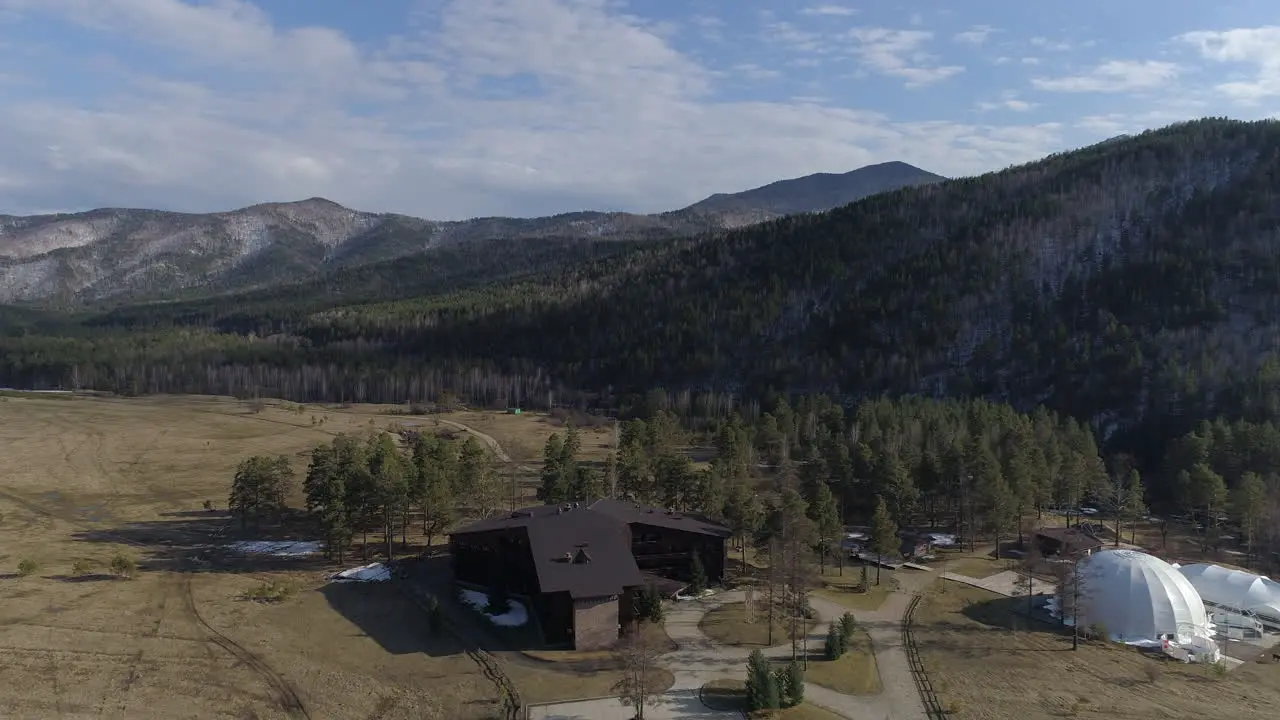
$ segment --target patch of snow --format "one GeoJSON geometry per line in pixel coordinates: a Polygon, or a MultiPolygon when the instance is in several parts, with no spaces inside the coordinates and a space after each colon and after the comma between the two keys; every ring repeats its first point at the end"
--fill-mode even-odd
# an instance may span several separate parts
{"type": "Polygon", "coordinates": [[[684,601],[705,598],[715,594],[715,590],[708,588],[697,594],[689,595],[678,593],[674,596],[677,601],[684,601]]]}
{"type": "Polygon", "coordinates": [[[256,540],[252,541],[239,541],[232,543],[228,546],[230,549],[245,553],[266,554],[283,557],[294,557],[315,554],[322,551],[323,545],[321,541],[285,541],[256,540]]]}
{"type": "Polygon", "coordinates": [[[331,579],[335,582],[383,582],[391,579],[391,569],[384,564],[375,562],[367,565],[349,569],[334,574],[331,579]]]}
{"type": "Polygon", "coordinates": [[[926,535],[926,536],[933,544],[948,546],[957,544],[956,536],[952,534],[933,532],[926,535]]]}
{"type": "Polygon", "coordinates": [[[527,611],[522,604],[509,599],[507,612],[499,615],[490,615],[484,611],[490,601],[485,593],[462,588],[461,593],[464,601],[486,615],[493,624],[505,627],[517,627],[525,625],[528,621],[527,611]]]}

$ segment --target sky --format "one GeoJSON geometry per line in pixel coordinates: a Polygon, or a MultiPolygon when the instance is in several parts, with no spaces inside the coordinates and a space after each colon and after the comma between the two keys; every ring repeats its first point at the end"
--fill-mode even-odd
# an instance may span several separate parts
{"type": "Polygon", "coordinates": [[[441,220],[493,215],[531,216],[586,209],[652,212],[682,207],[715,192],[732,192],[814,172],[843,172],[871,163],[900,160],[949,177],[987,172],[1115,136],[1206,115],[1250,119],[1280,116],[1280,5],[1274,0],[963,0],[832,1],[760,0],[0,0],[0,213],[27,214],[124,206],[202,212],[321,196],[360,210],[402,213],[441,220]]]}

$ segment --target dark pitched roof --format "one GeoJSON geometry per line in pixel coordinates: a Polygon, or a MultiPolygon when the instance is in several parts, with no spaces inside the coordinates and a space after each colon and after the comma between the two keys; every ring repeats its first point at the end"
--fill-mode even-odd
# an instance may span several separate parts
{"type": "Polygon", "coordinates": [[[640,506],[634,503],[610,499],[600,499],[588,506],[591,510],[602,513],[625,523],[638,523],[718,537],[729,537],[732,533],[728,528],[696,515],[640,506]]]}
{"type": "Polygon", "coordinates": [[[531,507],[479,521],[454,532],[453,536],[524,527],[529,539],[529,545],[541,592],[548,593],[565,591],[575,598],[597,597],[620,594],[625,587],[644,585],[631,550],[627,526],[614,518],[579,505],[578,507],[552,506],[531,507]]]}
{"type": "Polygon", "coordinates": [[[1036,530],[1036,535],[1052,539],[1061,543],[1070,550],[1092,549],[1105,544],[1101,540],[1076,528],[1050,527],[1036,530]]]}
{"type": "Polygon", "coordinates": [[[528,526],[530,547],[542,592],[567,591],[574,598],[596,597],[620,594],[625,587],[643,585],[642,579],[631,551],[627,531],[610,518],[583,508],[568,511],[562,516],[544,516],[528,526]]]}

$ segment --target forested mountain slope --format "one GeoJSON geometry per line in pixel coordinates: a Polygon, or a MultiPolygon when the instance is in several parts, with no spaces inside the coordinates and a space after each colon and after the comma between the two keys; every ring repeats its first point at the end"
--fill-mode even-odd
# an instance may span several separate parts
{"type": "Polygon", "coordinates": [[[1223,413],[1258,420],[1280,414],[1280,367],[1269,357],[1280,334],[1275,318],[1280,265],[1275,249],[1280,219],[1280,124],[1204,120],[1113,141],[997,173],[877,195],[822,215],[787,218],[737,231],[643,246],[539,277],[429,297],[312,311],[282,298],[268,310],[240,313],[228,299],[179,312],[161,305],[97,317],[51,338],[32,320],[0,346],[0,384],[76,383],[144,391],[270,392],[303,399],[340,398],[403,401],[448,385],[480,402],[535,396],[549,388],[640,393],[651,388],[759,395],[766,390],[831,393],[849,400],[876,393],[981,394],[1027,407],[1038,403],[1095,423],[1101,437],[1144,446],[1190,431],[1197,420],[1223,413]]]}
{"type": "MultiPolygon", "coordinates": [[[[660,240],[743,226],[794,213],[826,210],[875,193],[942,178],[904,163],[884,163],[837,175],[821,174],[786,180],[737,194],[719,194],[682,210],[649,215],[620,212],[579,212],[532,218],[484,217],[460,221],[434,221],[399,215],[355,211],[321,198],[285,203],[267,203],[223,213],[194,214],[138,209],[102,209],[81,213],[21,217],[0,215],[0,302],[36,302],[65,306],[106,301],[114,303],[244,291],[313,280],[322,275],[334,275],[325,282],[340,284],[352,276],[345,270],[381,263],[373,272],[401,273],[386,260],[416,258],[437,249],[472,243],[525,240],[537,245],[535,255],[562,241],[660,240]]],[[[576,248],[566,248],[565,263],[579,259],[576,248]]],[[[424,286],[419,292],[434,292],[436,287],[424,286]]],[[[518,257],[526,251],[514,247],[518,257]]]]}
{"type": "Polygon", "coordinates": [[[686,208],[682,212],[722,217],[724,227],[738,227],[787,215],[825,211],[881,192],[942,181],[946,178],[902,162],[888,162],[864,167],[845,173],[818,173],[798,178],[774,182],[754,189],[732,194],[716,194],[686,208]]]}

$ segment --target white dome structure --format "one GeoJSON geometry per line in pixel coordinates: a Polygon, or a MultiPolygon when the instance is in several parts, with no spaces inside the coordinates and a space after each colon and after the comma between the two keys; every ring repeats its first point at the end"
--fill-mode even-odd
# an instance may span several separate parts
{"type": "MultiPolygon", "coordinates": [[[[1156,640],[1163,636],[1182,641],[1197,637],[1213,637],[1203,601],[1191,582],[1170,564],[1149,554],[1127,549],[1097,551],[1080,562],[1077,572],[1080,584],[1080,621],[1082,625],[1103,624],[1113,639],[1123,642],[1156,640]]],[[[1070,608],[1071,598],[1062,598],[1060,607],[1070,608]]],[[[1065,617],[1063,621],[1073,625],[1073,618],[1065,617]]]]}
{"type": "Polygon", "coordinates": [[[1227,609],[1248,612],[1271,624],[1280,624],[1280,583],[1265,577],[1212,564],[1194,564],[1178,568],[1205,601],[1227,609]]]}

